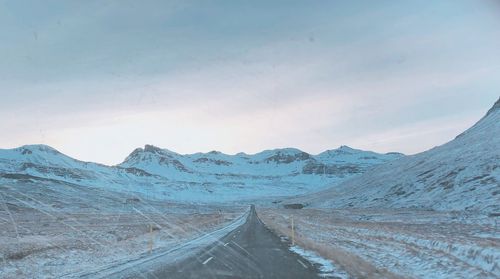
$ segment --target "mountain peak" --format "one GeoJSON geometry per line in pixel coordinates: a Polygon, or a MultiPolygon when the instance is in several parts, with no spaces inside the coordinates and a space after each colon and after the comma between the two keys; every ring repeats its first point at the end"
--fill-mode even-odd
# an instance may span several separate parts
{"type": "Polygon", "coordinates": [[[336,150],[347,151],[355,151],[357,150],[346,145],[342,145],[336,150]]]}
{"type": "Polygon", "coordinates": [[[495,111],[500,110],[500,96],[499,98],[495,103],[488,111],[486,115],[489,115],[495,111]]]}
{"type": "Polygon", "coordinates": [[[135,161],[140,161],[144,159],[145,158],[150,158],[154,157],[161,158],[175,158],[180,155],[176,153],[169,150],[160,148],[156,146],[148,144],[146,144],[143,149],[140,147],[135,149],[132,153],[130,153],[120,165],[122,165],[125,163],[135,161]]]}
{"type": "Polygon", "coordinates": [[[322,154],[349,154],[359,152],[364,152],[364,151],[352,148],[346,145],[341,145],[340,147],[335,149],[327,150],[321,153],[320,152],[320,156],[322,154]]]}
{"type": "Polygon", "coordinates": [[[311,155],[298,149],[294,148],[284,148],[280,149],[276,149],[262,152],[257,155],[266,154],[266,158],[263,160],[266,162],[284,163],[287,164],[297,161],[304,161],[312,157],[311,155]]]}
{"type": "Polygon", "coordinates": [[[143,147],[145,148],[139,148],[135,149],[133,153],[150,153],[164,155],[179,155],[175,152],[171,151],[167,149],[161,148],[153,145],[147,144],[143,147]]]}
{"type": "Polygon", "coordinates": [[[34,152],[41,152],[55,154],[61,154],[59,151],[52,147],[44,144],[33,144],[31,145],[24,145],[20,147],[19,147],[15,149],[19,151],[23,154],[30,154],[34,152]]]}
{"type": "Polygon", "coordinates": [[[164,150],[160,148],[153,145],[146,144],[144,147],[143,151],[145,152],[156,153],[161,152],[164,150]]]}
{"type": "Polygon", "coordinates": [[[271,151],[275,153],[295,154],[298,154],[307,153],[299,149],[290,147],[286,147],[288,148],[281,148],[270,150],[271,151]]]}
{"type": "Polygon", "coordinates": [[[463,137],[463,136],[468,134],[473,130],[481,129],[484,130],[493,129],[498,128],[498,118],[500,118],[500,114],[497,112],[500,112],[500,96],[499,98],[483,117],[476,123],[471,127],[460,134],[456,136],[456,139],[463,137]]]}

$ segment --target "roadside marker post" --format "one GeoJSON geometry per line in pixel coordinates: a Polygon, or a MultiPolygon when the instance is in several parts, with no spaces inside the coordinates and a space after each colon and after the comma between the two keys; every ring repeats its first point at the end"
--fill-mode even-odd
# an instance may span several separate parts
{"type": "Polygon", "coordinates": [[[152,253],[153,245],[153,226],[154,225],[150,224],[150,235],[149,250],[150,254],[152,253]]]}
{"type": "Polygon", "coordinates": [[[292,246],[296,245],[295,244],[295,238],[294,227],[294,223],[293,214],[291,217],[291,221],[292,237],[292,246]]]}

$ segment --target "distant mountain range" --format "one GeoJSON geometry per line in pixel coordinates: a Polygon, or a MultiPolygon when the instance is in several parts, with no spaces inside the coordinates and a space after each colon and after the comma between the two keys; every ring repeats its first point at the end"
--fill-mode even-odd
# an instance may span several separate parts
{"type": "Polygon", "coordinates": [[[281,200],[287,196],[298,196],[286,199],[283,203],[302,203],[309,206],[341,208],[350,207],[409,207],[442,210],[478,210],[500,214],[500,99],[478,123],[446,144],[412,156],[395,153],[382,154],[354,149],[346,146],[314,155],[292,148],[268,150],[252,155],[241,153],[229,155],[216,151],[183,155],[150,145],[134,150],[121,164],[110,166],[73,159],[46,145],[28,145],[13,149],[0,149],[0,186],[23,185],[23,189],[34,187],[61,185],[96,191],[116,192],[144,196],[148,199],[203,202],[220,202],[265,199],[281,200]]]}
{"type": "Polygon", "coordinates": [[[310,206],[338,208],[351,207],[381,207],[394,208],[409,207],[440,210],[475,210],[489,212],[495,215],[500,214],[500,98],[480,121],[448,143],[419,154],[404,157],[398,160],[374,167],[361,175],[337,185],[333,185],[330,189],[303,197],[299,197],[288,201],[304,203],[310,206]]]}
{"type": "Polygon", "coordinates": [[[205,182],[217,181],[222,178],[231,180],[237,178],[264,178],[268,177],[277,178],[290,178],[311,175],[323,176],[323,178],[342,178],[364,172],[367,168],[404,156],[399,153],[380,154],[372,152],[353,149],[346,146],[333,150],[329,150],[317,155],[312,155],[297,149],[291,148],[268,150],[252,155],[241,153],[234,155],[229,155],[216,151],[186,155],[181,155],[165,149],[161,149],[147,144],[144,148],[138,148],[128,156],[124,162],[118,165],[119,167],[140,169],[148,173],[177,179],[198,181],[202,176],[205,182]]]}
{"type": "Polygon", "coordinates": [[[337,149],[326,151],[318,155],[312,155],[297,149],[290,148],[270,150],[251,155],[243,153],[228,155],[216,151],[184,155],[150,145],[134,150],[120,165],[110,166],[76,160],[46,145],[27,145],[18,148],[0,150],[0,183],[23,180],[33,182],[39,180],[61,182],[88,187],[95,187],[107,190],[133,193],[139,195],[145,195],[149,198],[183,201],[230,201],[263,197],[295,195],[323,189],[327,185],[335,184],[365,172],[370,167],[403,157],[400,153],[379,154],[374,152],[358,150],[343,146],[337,149]]]}

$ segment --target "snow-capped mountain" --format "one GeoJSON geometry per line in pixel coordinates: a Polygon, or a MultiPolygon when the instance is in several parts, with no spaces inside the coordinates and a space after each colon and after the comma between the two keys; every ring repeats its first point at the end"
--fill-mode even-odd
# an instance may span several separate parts
{"type": "Polygon", "coordinates": [[[448,143],[419,154],[402,158],[373,168],[363,174],[329,189],[304,197],[300,197],[292,200],[306,203],[311,206],[330,207],[412,207],[441,210],[478,210],[488,212],[500,212],[500,98],[483,118],[473,126],[448,143]]]}
{"type": "Polygon", "coordinates": [[[105,185],[110,188],[123,189],[129,184],[147,184],[153,180],[166,180],[160,177],[149,174],[141,170],[131,168],[111,167],[96,163],[79,161],[64,154],[49,146],[43,145],[26,145],[21,147],[12,149],[0,149],[0,177],[14,179],[18,178],[25,179],[46,179],[89,186],[96,186],[101,187],[105,185]]]}
{"type": "Polygon", "coordinates": [[[24,179],[33,180],[42,179],[119,191],[126,191],[161,199],[208,201],[220,201],[244,199],[267,196],[284,196],[320,190],[326,185],[339,182],[359,174],[374,165],[383,163],[404,156],[398,153],[383,154],[353,149],[344,146],[338,149],[327,151],[315,156],[293,148],[268,150],[252,155],[241,153],[229,155],[216,151],[184,155],[149,145],[135,150],[118,166],[107,166],[95,163],[80,161],[67,156],[48,146],[42,145],[28,145],[17,148],[0,150],[0,177],[4,182],[10,179],[24,179]]]}
{"type": "Polygon", "coordinates": [[[165,149],[161,149],[147,144],[144,148],[139,148],[132,152],[119,167],[140,169],[149,173],[171,178],[198,181],[202,178],[204,182],[214,182],[223,179],[229,181],[245,179],[285,179],[291,181],[301,181],[305,178],[309,179],[313,176],[318,176],[324,179],[341,179],[361,173],[371,166],[383,163],[404,156],[399,153],[380,154],[367,151],[358,150],[343,146],[338,149],[326,151],[318,155],[312,155],[297,149],[291,148],[268,150],[252,155],[241,153],[234,155],[229,155],[216,151],[201,153],[182,155],[165,149]]]}

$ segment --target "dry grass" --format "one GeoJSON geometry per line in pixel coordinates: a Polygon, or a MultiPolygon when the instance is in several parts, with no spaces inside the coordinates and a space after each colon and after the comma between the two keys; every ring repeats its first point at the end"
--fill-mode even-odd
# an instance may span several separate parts
{"type": "Polygon", "coordinates": [[[89,266],[101,266],[121,258],[135,256],[149,251],[151,240],[153,240],[153,249],[164,249],[208,231],[212,231],[230,221],[241,214],[240,209],[236,208],[223,211],[209,210],[200,213],[195,210],[177,210],[169,213],[167,208],[164,212],[139,212],[132,211],[113,213],[106,212],[96,213],[77,212],[71,213],[55,213],[51,216],[38,211],[17,208],[9,213],[0,209],[0,278],[53,278],[68,272],[78,272],[89,266]],[[14,222],[10,221],[11,215],[14,222]]]}
{"type": "Polygon", "coordinates": [[[442,278],[498,278],[500,272],[498,264],[500,248],[498,227],[487,220],[477,220],[470,216],[463,218],[457,212],[445,213],[410,210],[391,211],[385,210],[363,210],[359,209],[345,210],[329,210],[307,209],[296,210],[271,208],[267,209],[260,208],[258,212],[259,216],[268,227],[281,235],[291,237],[291,216],[293,215],[295,226],[295,238],[298,245],[306,249],[315,251],[322,256],[331,260],[355,278],[424,278],[430,274],[442,274],[442,278]]]}
{"type": "MultiPolygon", "coordinates": [[[[354,254],[345,251],[333,243],[315,241],[309,238],[298,230],[295,231],[295,240],[296,244],[308,250],[314,251],[323,257],[330,260],[343,269],[351,276],[355,278],[385,278],[389,279],[396,278],[406,278],[392,273],[383,268],[378,268],[369,262],[354,254]]],[[[270,229],[280,236],[291,237],[291,226],[285,222],[281,221],[277,221],[277,219],[266,211],[259,210],[259,217],[270,229]]]]}

